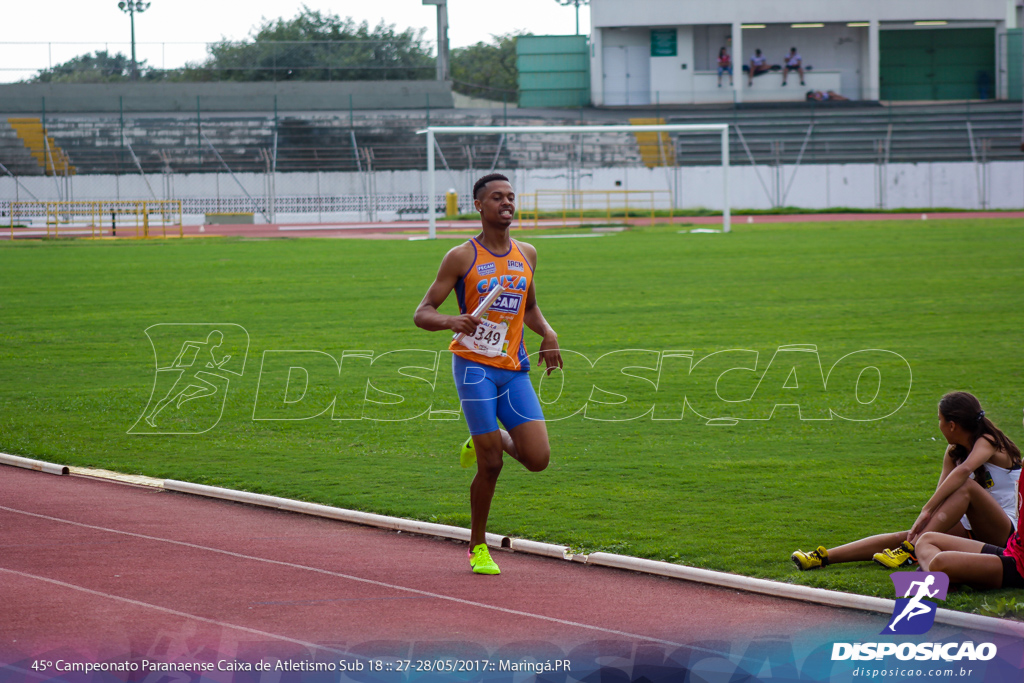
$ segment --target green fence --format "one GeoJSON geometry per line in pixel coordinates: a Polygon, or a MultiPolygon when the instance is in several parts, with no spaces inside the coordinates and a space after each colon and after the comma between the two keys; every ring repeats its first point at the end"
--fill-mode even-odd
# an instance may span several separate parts
{"type": "Polygon", "coordinates": [[[517,41],[517,66],[519,74],[519,107],[576,107],[590,104],[589,49],[587,36],[564,36],[520,36],[517,41]]]}
{"type": "Polygon", "coordinates": [[[1007,31],[1006,42],[1007,86],[1007,99],[1014,100],[1021,100],[1024,93],[1024,40],[1022,40],[1023,29],[1012,29],[1007,31]]]}
{"type": "Polygon", "coordinates": [[[880,32],[880,83],[882,100],[944,100],[991,99],[996,96],[995,29],[938,29],[888,30],[880,32]]]}

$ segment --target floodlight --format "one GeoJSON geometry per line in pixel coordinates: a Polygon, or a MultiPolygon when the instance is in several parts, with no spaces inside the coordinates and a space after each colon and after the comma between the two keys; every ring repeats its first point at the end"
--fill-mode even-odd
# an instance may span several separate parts
{"type": "Polygon", "coordinates": [[[150,7],[151,2],[144,2],[141,0],[119,0],[118,5],[119,9],[130,15],[131,29],[132,72],[132,80],[137,80],[138,76],[135,41],[134,20],[134,14],[143,12],[150,7]]]}

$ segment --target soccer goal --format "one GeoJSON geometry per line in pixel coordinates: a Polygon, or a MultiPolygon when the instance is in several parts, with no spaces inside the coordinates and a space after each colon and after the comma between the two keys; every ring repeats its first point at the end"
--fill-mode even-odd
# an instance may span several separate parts
{"type": "MultiPolygon", "coordinates": [[[[562,201],[583,202],[590,191],[582,189],[583,177],[593,179],[599,169],[606,169],[632,161],[649,169],[678,167],[674,134],[719,133],[720,149],[709,161],[717,157],[721,163],[722,231],[729,232],[731,228],[729,192],[729,124],[677,124],[655,123],[638,125],[512,126],[430,126],[418,132],[425,135],[426,148],[429,239],[436,238],[438,184],[437,158],[452,175],[455,159],[448,160],[457,154],[464,162],[468,155],[470,169],[480,174],[510,166],[519,169],[558,168],[569,187],[562,194],[562,201]],[[446,149],[439,143],[438,136],[456,136],[457,144],[448,143],[446,149]],[[478,141],[489,140],[485,145],[478,141]]],[[[520,196],[530,194],[535,217],[542,209],[540,197],[548,187],[532,193],[516,187],[520,196]]],[[[675,208],[674,192],[645,187],[644,192],[672,194],[671,208],[675,208]]],[[[602,190],[603,201],[609,201],[611,189],[602,190]]],[[[457,186],[454,177],[450,185],[457,186]]]]}

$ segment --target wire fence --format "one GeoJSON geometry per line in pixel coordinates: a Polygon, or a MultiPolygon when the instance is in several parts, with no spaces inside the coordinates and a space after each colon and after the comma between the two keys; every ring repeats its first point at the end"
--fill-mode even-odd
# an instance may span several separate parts
{"type": "MultiPolygon", "coordinates": [[[[436,73],[434,41],[396,38],[387,40],[366,39],[321,41],[228,41],[206,42],[189,41],[135,42],[141,78],[148,81],[269,80],[388,80],[433,79],[436,73]]],[[[116,56],[131,53],[132,44],[127,42],[65,41],[0,41],[0,82],[63,80],[67,82],[101,82],[129,78],[131,65],[116,56]]]]}

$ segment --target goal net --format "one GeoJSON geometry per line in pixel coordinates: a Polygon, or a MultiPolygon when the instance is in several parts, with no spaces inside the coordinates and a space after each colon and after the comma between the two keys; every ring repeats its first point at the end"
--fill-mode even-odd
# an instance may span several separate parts
{"type": "MultiPolygon", "coordinates": [[[[519,225],[537,225],[542,216],[561,216],[564,223],[571,218],[580,220],[669,216],[678,208],[681,194],[678,156],[680,135],[705,137],[716,149],[722,171],[706,179],[711,186],[699,189],[699,196],[713,203],[721,202],[722,230],[728,233],[731,227],[729,193],[729,124],[669,124],[660,122],[635,125],[431,126],[418,132],[425,136],[427,169],[426,195],[435,201],[428,201],[429,238],[436,238],[438,214],[446,190],[462,195],[457,208],[468,211],[471,206],[470,189],[475,178],[495,170],[510,176],[518,196],[519,225]]],[[[454,211],[453,201],[448,200],[448,214],[454,211]]]]}

